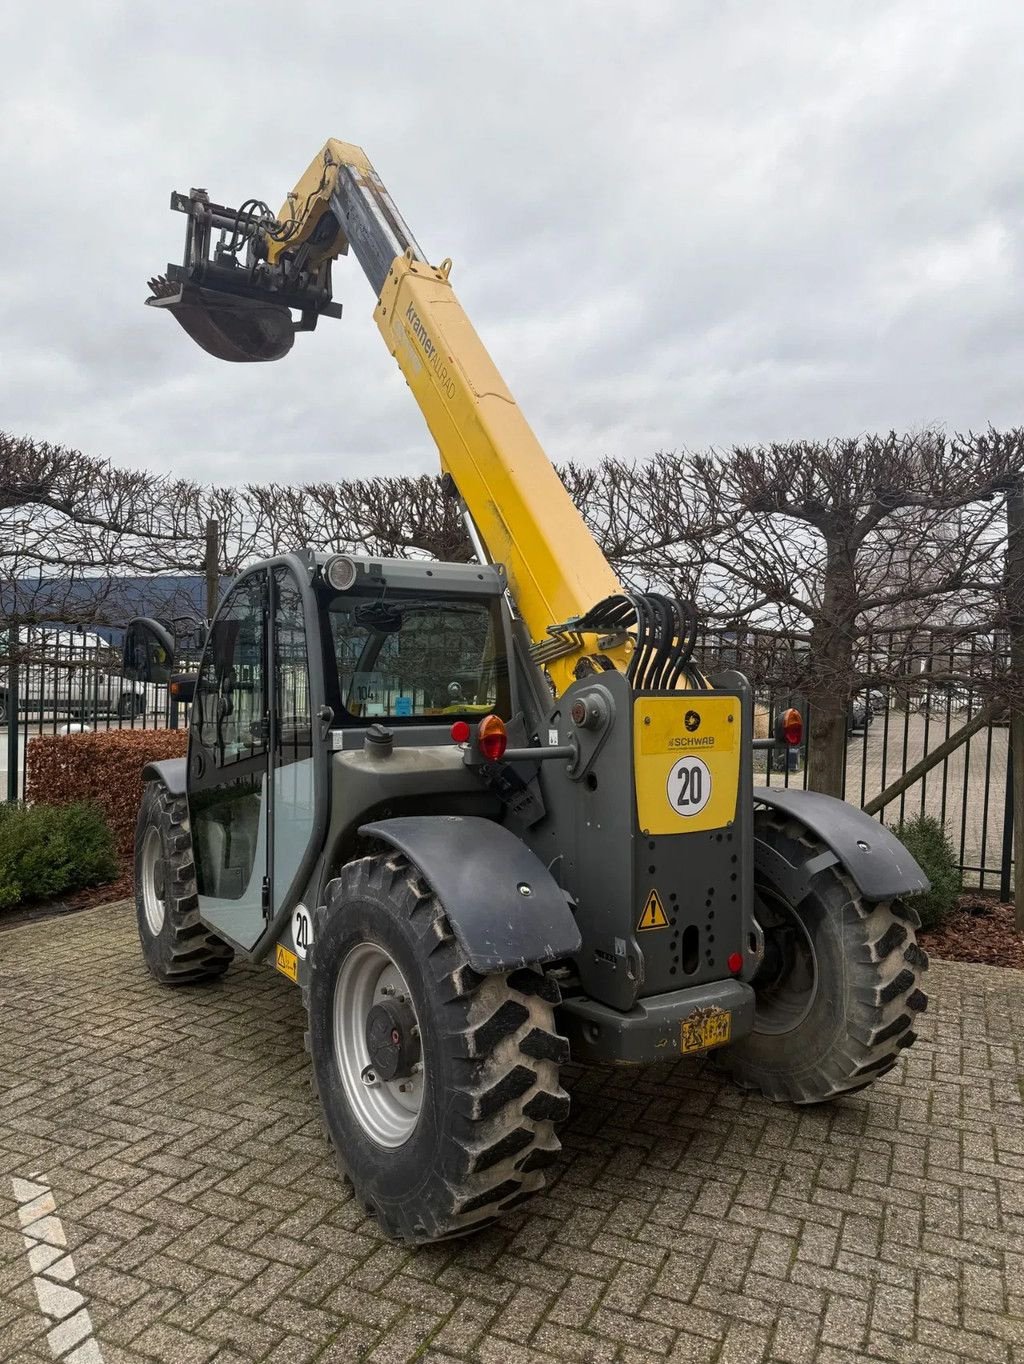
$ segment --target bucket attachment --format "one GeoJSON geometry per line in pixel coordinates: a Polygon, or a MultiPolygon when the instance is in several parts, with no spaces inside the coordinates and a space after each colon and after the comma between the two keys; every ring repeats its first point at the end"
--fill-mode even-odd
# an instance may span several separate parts
{"type": "Polygon", "coordinates": [[[274,266],[267,261],[267,241],[285,231],[263,204],[251,200],[240,211],[213,204],[204,190],[193,189],[189,195],[171,194],[171,208],[188,216],[183,264],[167,266],[166,274],[151,278],[148,305],[167,310],[200,347],[216,358],[236,362],[279,360],[291,350],[296,332],[313,330],[319,316],[341,317],[341,305],[331,302],[330,259],[311,259],[309,246],[297,244],[295,250],[281,252],[274,266]],[[300,312],[299,321],[294,320],[292,310],[300,312]]]}
{"type": "Polygon", "coordinates": [[[239,297],[189,285],[175,285],[162,276],[148,281],[153,294],[145,301],[148,305],[165,309],[172,314],[189,336],[208,353],[219,359],[236,362],[277,360],[287,354],[294,342],[295,326],[288,308],[277,304],[239,297]]]}

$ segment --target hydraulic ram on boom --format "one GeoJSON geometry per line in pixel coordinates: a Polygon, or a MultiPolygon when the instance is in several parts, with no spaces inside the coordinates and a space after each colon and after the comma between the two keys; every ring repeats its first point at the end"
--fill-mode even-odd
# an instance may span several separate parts
{"type": "Polygon", "coordinates": [[[340,316],[340,307],[331,301],[330,266],[335,257],[352,250],[378,297],[374,320],[410,387],[437,444],[443,473],[449,475],[490,560],[505,564],[514,603],[559,695],[582,672],[612,666],[649,685],[701,681],[688,667],[694,622],[684,606],[666,597],[628,598],[464,311],[449,281],[450,261],[430,266],[362,149],[331,138],[315,158],[276,218],[262,202],[250,201],[235,212],[210,203],[204,191],[172,195],[172,207],[189,214],[185,262],[152,283],[151,305],[169,308],[194,339],[219,358],[238,360],[278,359],[290,349],[295,329],[312,330],[319,315],[340,316]],[[297,328],[291,319],[292,307],[303,314],[297,328]]]}

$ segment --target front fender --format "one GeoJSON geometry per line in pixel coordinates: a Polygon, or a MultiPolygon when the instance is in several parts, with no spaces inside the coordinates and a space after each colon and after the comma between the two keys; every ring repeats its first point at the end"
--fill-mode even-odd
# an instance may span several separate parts
{"type": "Polygon", "coordinates": [[[478,816],[419,815],[381,820],[361,826],[360,833],[387,843],[410,859],[439,898],[458,941],[474,970],[484,975],[573,956],[581,947],[581,937],[564,892],[532,851],[504,826],[478,816]]]}
{"type": "Polygon", "coordinates": [[[182,756],[158,761],[150,761],[145,764],[142,775],[144,781],[160,781],[172,797],[184,796],[186,792],[186,758],[182,756]]]}
{"type": "Polygon", "coordinates": [[[755,803],[800,821],[828,847],[846,872],[854,881],[865,901],[881,901],[930,889],[930,882],[916,861],[887,827],[847,802],[821,793],[791,788],[756,788],[753,794],[755,803]]]}

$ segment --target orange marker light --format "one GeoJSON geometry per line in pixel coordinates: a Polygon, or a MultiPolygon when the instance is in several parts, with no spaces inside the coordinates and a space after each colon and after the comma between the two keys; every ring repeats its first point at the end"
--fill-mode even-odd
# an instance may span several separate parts
{"type": "Polygon", "coordinates": [[[481,753],[486,760],[492,762],[499,761],[504,754],[507,746],[507,734],[504,722],[497,715],[489,715],[480,721],[477,732],[477,740],[481,753]]]}

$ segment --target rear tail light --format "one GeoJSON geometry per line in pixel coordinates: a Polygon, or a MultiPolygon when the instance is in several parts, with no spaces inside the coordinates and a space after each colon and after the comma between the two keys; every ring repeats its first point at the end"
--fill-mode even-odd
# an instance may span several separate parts
{"type": "Polygon", "coordinates": [[[798,746],[803,740],[803,720],[799,711],[793,707],[783,712],[778,723],[778,734],[784,743],[792,747],[798,746]]]}
{"type": "Polygon", "coordinates": [[[504,722],[497,715],[489,715],[480,721],[477,732],[477,743],[482,756],[489,762],[499,761],[504,754],[507,746],[507,734],[504,722]]]}

